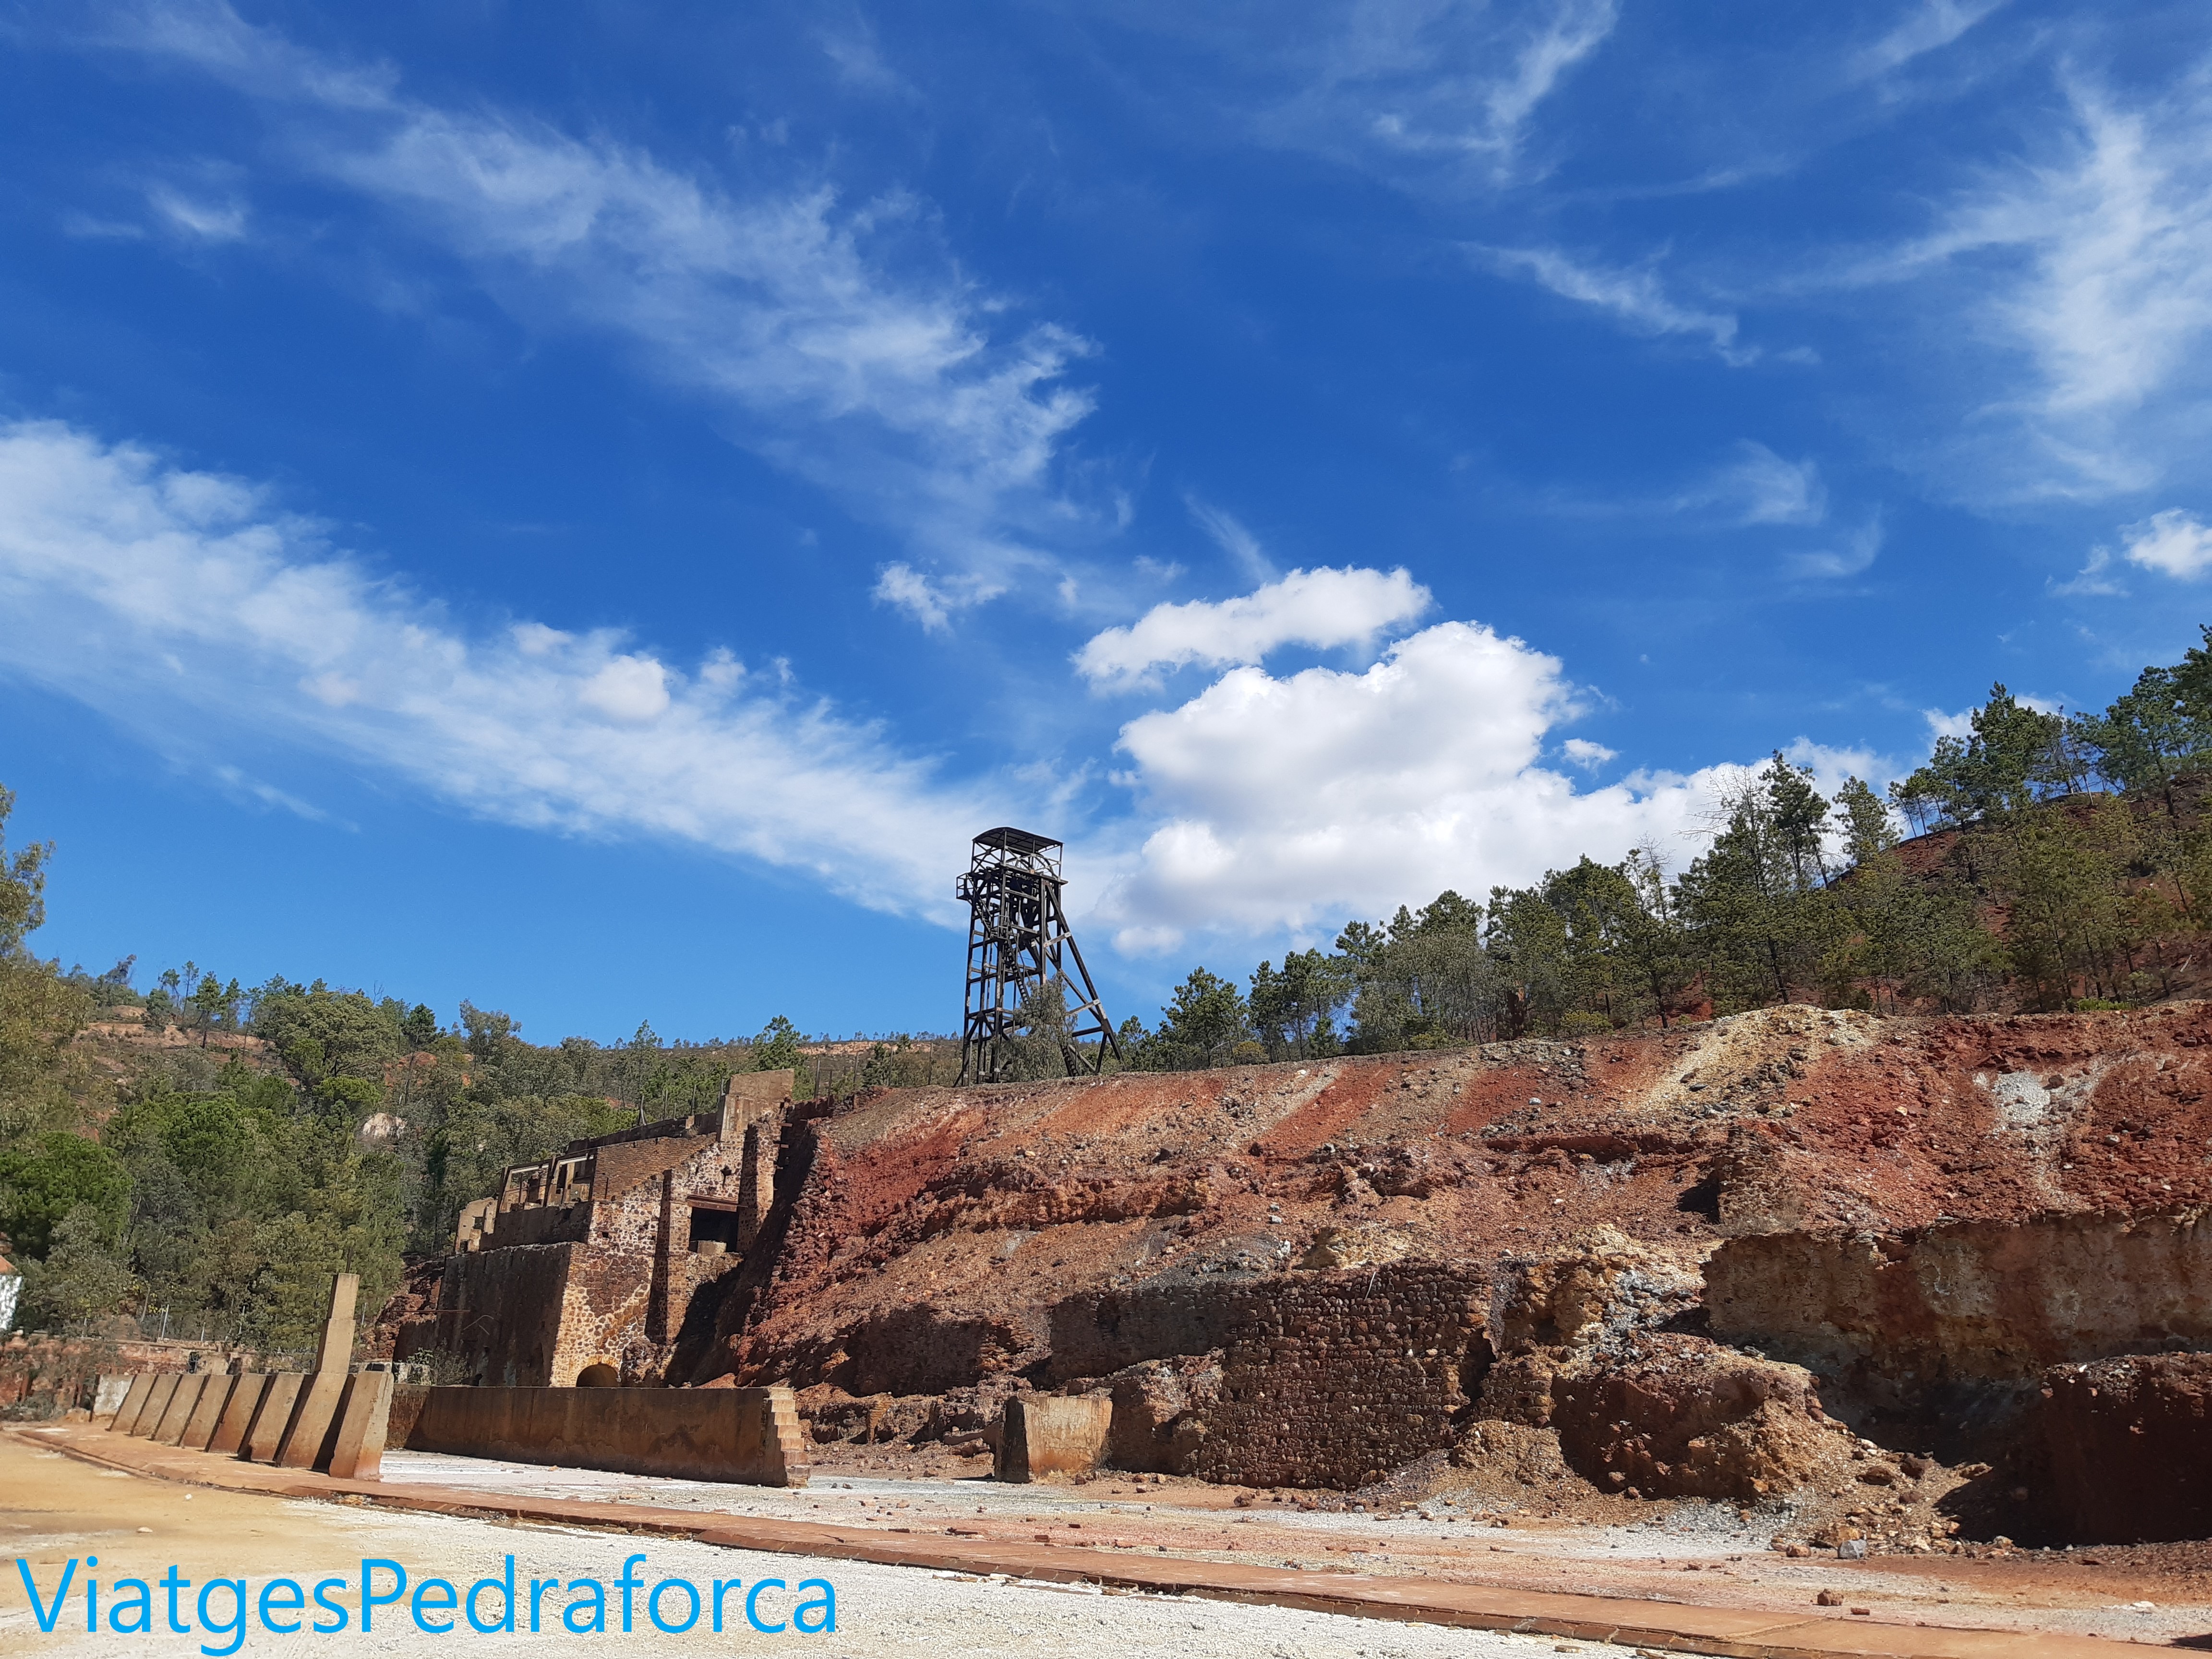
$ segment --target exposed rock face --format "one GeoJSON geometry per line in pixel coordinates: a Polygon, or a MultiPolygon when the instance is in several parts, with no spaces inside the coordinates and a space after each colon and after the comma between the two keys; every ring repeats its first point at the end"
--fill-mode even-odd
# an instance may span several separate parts
{"type": "Polygon", "coordinates": [[[1602,1489],[1749,1498],[1818,1475],[1832,1419],[1936,1436],[1952,1417],[1996,1432],[2049,1364],[2212,1340],[2212,1256],[2199,1255],[2196,1211],[2212,1203],[2212,1008],[2187,1003],[2141,1013],[1911,1020],[1789,1007],[1658,1033],[1181,1074],[876,1093],[827,1115],[793,1114],[764,1241],[696,1348],[691,1380],[789,1381],[824,1402],[876,1394],[946,1402],[980,1390],[1104,1391],[1116,1401],[1113,1458],[1228,1480],[1347,1487],[1441,1449],[1538,1470],[1559,1455],[1602,1489]]]}
{"type": "Polygon", "coordinates": [[[1510,1258],[1499,1266],[1494,1283],[1490,1327],[1492,1346],[1502,1354],[1540,1347],[1581,1348],[1615,1344],[1638,1331],[1681,1316],[1698,1306],[1704,1291],[1699,1249],[1649,1245],[1608,1224],[1596,1228],[1543,1258],[1510,1258]]]}
{"type": "Polygon", "coordinates": [[[2082,1542],[2126,1542],[2212,1536],[2212,1353],[2179,1353],[2119,1358],[2054,1369],[2047,1374],[2038,1417],[2051,1486],[2051,1502],[2061,1535],[2082,1542]]]}
{"type": "MultiPolygon", "coordinates": [[[[1470,1447],[1488,1446],[1500,1424],[1551,1435],[1562,1460],[1600,1489],[1650,1497],[1700,1497],[1750,1501],[1785,1493],[1811,1479],[1836,1448],[1810,1372],[1729,1350],[1701,1335],[1660,1329],[1696,1310],[1703,1286],[1695,1250],[1649,1246],[1605,1226],[1543,1258],[1510,1260],[1498,1268],[1489,1333],[1500,1354],[1483,1383],[1475,1425],[1460,1446],[1457,1461],[1473,1462],[1470,1447]]],[[[1528,1456],[1524,1439],[1510,1441],[1513,1457],[1528,1456]]]]}
{"type": "Polygon", "coordinates": [[[1223,1378],[1218,1354],[1142,1363],[1109,1378],[1112,1414],[1109,1455],[1112,1466],[1127,1470],[1187,1474],[1196,1471],[1200,1454],[1212,1431],[1211,1419],[1219,1401],[1223,1378]]]}
{"type": "Polygon", "coordinates": [[[1595,1483],[1615,1491],[1633,1488],[1646,1496],[1703,1497],[1748,1502],[1785,1494],[1813,1480],[1823,1463],[1838,1456],[1838,1437],[1825,1419],[1812,1375],[1801,1368],[1753,1358],[1692,1335],[1647,1332],[1614,1350],[1580,1357],[1560,1367],[1551,1382],[1552,1421],[1569,1462],[1595,1483]]]}

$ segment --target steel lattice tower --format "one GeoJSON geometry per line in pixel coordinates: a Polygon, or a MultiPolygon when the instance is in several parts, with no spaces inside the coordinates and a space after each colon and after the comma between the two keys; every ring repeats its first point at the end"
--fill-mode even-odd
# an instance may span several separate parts
{"type": "Polygon", "coordinates": [[[960,878],[957,895],[971,905],[971,922],[965,987],[961,1083],[1001,1081],[1021,1030],[1024,1000],[1057,982],[1068,1017],[1059,1038],[1062,1060],[1070,1077],[1098,1071],[1108,1051],[1121,1059],[1119,1044],[1067,923],[1062,901],[1061,842],[1011,827],[998,827],[975,837],[970,868],[960,878]],[[1086,1056],[1079,1044],[1094,1036],[1098,1042],[1086,1056]]]}

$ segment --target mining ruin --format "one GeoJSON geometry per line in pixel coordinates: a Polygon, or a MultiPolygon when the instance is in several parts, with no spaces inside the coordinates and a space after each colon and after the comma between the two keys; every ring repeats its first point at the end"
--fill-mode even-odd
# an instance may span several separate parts
{"type": "Polygon", "coordinates": [[[2137,1012],[1909,1019],[1788,1006],[1654,1032],[1215,1070],[872,1091],[833,1103],[731,1095],[719,1113],[583,1145],[524,1172],[386,1315],[399,1352],[465,1355],[474,1382],[791,1388],[814,1442],[994,1447],[1001,1474],[1109,1468],[1331,1495],[1474,1485],[1545,1513],[1610,1514],[1687,1498],[1769,1512],[1808,1544],[1937,1553],[1976,1539],[2087,1542],[2212,1534],[2203,1418],[2212,1384],[2212,1260],[2198,1226],[2212,1191],[2212,1006],[2185,1002],[2137,1012]]]}

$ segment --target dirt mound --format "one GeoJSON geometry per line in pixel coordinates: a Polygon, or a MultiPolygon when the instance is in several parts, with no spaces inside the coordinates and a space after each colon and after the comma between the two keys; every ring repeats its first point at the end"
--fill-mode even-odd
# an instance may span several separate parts
{"type": "Polygon", "coordinates": [[[1593,1353],[1563,1364],[1551,1378],[1551,1419],[1568,1461],[1595,1484],[1649,1497],[1694,1497],[1751,1502],[1784,1495],[1812,1482],[1826,1465],[1848,1455],[1820,1403],[1814,1377],[1801,1368],[1744,1355],[1697,1335],[1648,1332],[1611,1352],[1593,1353]]]}

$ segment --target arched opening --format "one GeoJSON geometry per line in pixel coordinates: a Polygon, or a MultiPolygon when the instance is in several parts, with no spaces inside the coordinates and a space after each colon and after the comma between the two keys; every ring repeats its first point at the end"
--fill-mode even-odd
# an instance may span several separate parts
{"type": "Polygon", "coordinates": [[[582,1370],[576,1379],[576,1386],[586,1388],[604,1388],[618,1386],[619,1373],[613,1364],[602,1361],[592,1364],[582,1370]]]}

